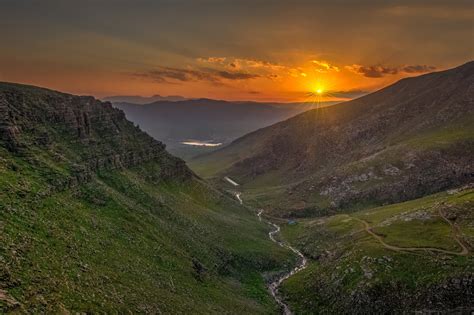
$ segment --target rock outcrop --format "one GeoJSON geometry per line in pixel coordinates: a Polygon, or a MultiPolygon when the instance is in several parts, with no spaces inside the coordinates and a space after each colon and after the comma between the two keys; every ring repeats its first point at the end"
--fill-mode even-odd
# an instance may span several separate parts
{"type": "Polygon", "coordinates": [[[90,96],[76,96],[38,88],[13,84],[0,83],[0,143],[10,151],[19,154],[26,154],[34,146],[39,146],[47,149],[54,155],[56,145],[61,144],[69,154],[57,157],[65,160],[70,164],[71,182],[81,182],[89,179],[93,173],[105,169],[128,168],[151,161],[159,161],[162,168],[160,173],[161,179],[174,178],[188,178],[193,175],[182,160],[172,156],[165,150],[165,145],[143,132],[131,122],[127,120],[123,111],[115,108],[108,102],[102,102],[90,96]]]}

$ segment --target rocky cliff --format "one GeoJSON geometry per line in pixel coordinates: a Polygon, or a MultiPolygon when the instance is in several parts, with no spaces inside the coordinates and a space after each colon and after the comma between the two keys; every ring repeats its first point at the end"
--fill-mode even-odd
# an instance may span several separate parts
{"type": "Polygon", "coordinates": [[[31,147],[36,146],[46,148],[70,165],[71,181],[83,181],[90,177],[91,173],[104,169],[115,169],[131,167],[153,160],[159,161],[162,167],[161,172],[162,179],[173,178],[189,178],[192,174],[183,161],[168,154],[163,143],[152,138],[126,119],[124,113],[107,102],[102,102],[89,96],[76,96],[38,88],[6,83],[0,83],[0,139],[6,148],[17,154],[26,154],[31,147]],[[65,147],[59,149],[58,143],[65,147]]]}

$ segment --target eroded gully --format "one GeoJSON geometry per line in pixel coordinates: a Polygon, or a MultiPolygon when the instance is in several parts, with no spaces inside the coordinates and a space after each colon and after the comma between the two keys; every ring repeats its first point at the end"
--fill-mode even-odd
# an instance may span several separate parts
{"type": "MultiPolygon", "coordinates": [[[[280,226],[268,220],[262,219],[263,209],[259,209],[257,213],[258,221],[264,221],[268,224],[273,227],[273,230],[268,233],[268,237],[274,242],[280,246],[288,249],[295,253],[299,258],[298,264],[290,271],[280,276],[269,285],[268,288],[272,296],[279,306],[282,308],[283,314],[288,315],[293,314],[290,309],[288,305],[284,302],[279,293],[279,289],[282,283],[289,278],[307,267],[308,262],[306,257],[297,249],[286,243],[278,240],[275,237],[276,234],[280,233],[280,226]]],[[[241,197],[242,193],[240,192],[235,192],[235,196],[238,201],[243,205],[243,201],[241,197]]],[[[240,186],[236,182],[232,180],[228,177],[223,178],[234,186],[240,186]]]]}

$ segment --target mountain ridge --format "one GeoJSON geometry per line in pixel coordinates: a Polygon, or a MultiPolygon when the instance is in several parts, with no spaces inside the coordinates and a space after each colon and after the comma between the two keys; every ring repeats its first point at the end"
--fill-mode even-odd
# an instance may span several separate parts
{"type": "Polygon", "coordinates": [[[282,284],[281,291],[285,302],[294,312],[303,314],[468,313],[473,311],[474,266],[472,253],[474,246],[473,214],[474,194],[474,63],[470,62],[454,69],[402,80],[393,85],[359,99],[325,108],[312,110],[249,134],[218,150],[191,160],[190,167],[219,186],[229,187],[222,177],[229,176],[240,184],[243,200],[264,212],[281,227],[282,237],[309,259],[308,266],[282,284]]]}
{"type": "MultiPolygon", "coordinates": [[[[159,158],[166,159],[173,163],[174,168],[184,170],[184,161],[175,158],[166,153],[164,144],[143,133],[132,123],[127,121],[123,112],[112,107],[111,103],[102,103],[90,96],[76,96],[47,89],[40,89],[30,86],[0,83],[0,91],[2,95],[0,102],[0,110],[2,114],[0,121],[0,138],[4,140],[11,151],[16,152],[26,147],[29,143],[22,143],[22,133],[34,133],[37,138],[32,143],[48,147],[52,142],[46,130],[41,130],[40,135],[32,125],[37,124],[53,123],[67,128],[67,134],[81,145],[88,148],[82,151],[81,161],[84,165],[84,170],[76,169],[78,178],[87,177],[87,173],[104,168],[114,169],[124,166],[133,166],[140,163],[159,158]],[[100,132],[109,132],[112,136],[106,140],[114,143],[119,147],[112,151],[106,141],[99,142],[93,139],[100,132]],[[137,150],[134,142],[144,144],[142,148],[137,150]],[[129,132],[131,135],[122,136],[122,131],[129,132]],[[28,102],[36,102],[33,106],[27,107],[28,102]],[[35,111],[29,115],[29,110],[35,111]],[[23,93],[26,88],[29,92],[23,93]],[[98,151],[102,154],[97,156],[98,151]],[[81,171],[85,173],[81,175],[81,171]]],[[[191,171],[185,176],[191,176],[191,171]]]]}
{"type": "Polygon", "coordinates": [[[162,96],[158,94],[148,97],[141,96],[137,95],[123,95],[109,96],[102,98],[103,101],[116,102],[127,102],[139,104],[146,104],[158,101],[181,101],[189,99],[178,95],[176,95],[162,96]]]}
{"type": "MultiPolygon", "coordinates": [[[[421,190],[410,197],[419,197],[424,189],[434,184],[422,174],[431,174],[421,156],[432,162],[435,172],[439,172],[433,179],[443,175],[455,182],[439,187],[439,190],[471,181],[470,151],[473,104],[474,61],[453,69],[404,79],[388,87],[358,99],[324,108],[309,111],[249,134],[236,140],[231,144],[207,155],[198,157],[191,161],[192,168],[205,177],[229,175],[258,193],[259,182],[273,181],[273,187],[281,186],[279,195],[289,199],[283,206],[299,204],[302,214],[315,203],[309,199],[316,198],[316,203],[325,208],[336,208],[341,205],[351,203],[362,193],[378,194],[359,190],[354,186],[373,183],[374,187],[386,180],[394,182],[390,195],[403,195],[403,178],[408,176],[404,183],[411,187],[413,183],[409,178],[427,179],[426,183],[420,182],[420,189],[412,187],[413,191],[421,190]],[[451,149],[442,149],[442,137],[455,137],[451,149]],[[443,154],[449,154],[453,161],[458,160],[458,164],[448,165],[442,161],[443,154]],[[417,141],[426,146],[433,145],[433,150],[415,145],[417,141]],[[411,167],[410,159],[418,162],[419,167],[411,167]],[[389,175],[391,167],[397,174],[389,175]],[[380,154],[387,156],[384,163],[380,154]],[[391,154],[393,162],[387,163],[391,154]],[[350,167],[359,169],[350,171],[350,167]],[[458,153],[455,145],[459,145],[458,153]]],[[[389,201],[391,197],[383,197],[379,194],[378,202],[389,201]]]]}

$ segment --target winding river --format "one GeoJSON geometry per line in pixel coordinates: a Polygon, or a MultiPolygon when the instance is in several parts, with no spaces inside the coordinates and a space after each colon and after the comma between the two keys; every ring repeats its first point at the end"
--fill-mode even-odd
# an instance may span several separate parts
{"type": "MultiPolygon", "coordinates": [[[[279,294],[279,288],[284,281],[307,267],[307,259],[299,250],[284,242],[279,241],[275,239],[275,234],[280,233],[280,226],[267,220],[265,221],[274,228],[273,230],[268,233],[269,238],[280,246],[286,248],[290,250],[299,256],[299,261],[297,265],[290,271],[282,275],[277,279],[271,283],[270,282],[269,289],[271,294],[275,300],[282,308],[283,314],[288,315],[293,314],[290,309],[288,305],[284,302],[279,294]]],[[[262,221],[263,210],[259,210],[257,215],[260,221],[262,221]]]]}
{"type": "MultiPolygon", "coordinates": [[[[297,249],[286,243],[275,239],[276,234],[280,233],[280,226],[268,220],[262,219],[263,209],[259,209],[257,214],[259,221],[264,221],[273,227],[273,230],[268,233],[269,238],[274,242],[280,246],[289,249],[299,257],[299,261],[297,265],[290,271],[282,275],[272,282],[270,284],[268,287],[271,294],[274,299],[282,309],[284,315],[293,315],[288,305],[284,302],[279,293],[279,289],[281,285],[285,280],[299,272],[307,267],[308,262],[306,257],[297,249]]],[[[238,201],[243,205],[243,201],[241,197],[242,193],[240,192],[235,192],[235,196],[238,201]]],[[[232,180],[228,177],[223,178],[234,186],[240,186],[236,182],[232,180]]]]}

